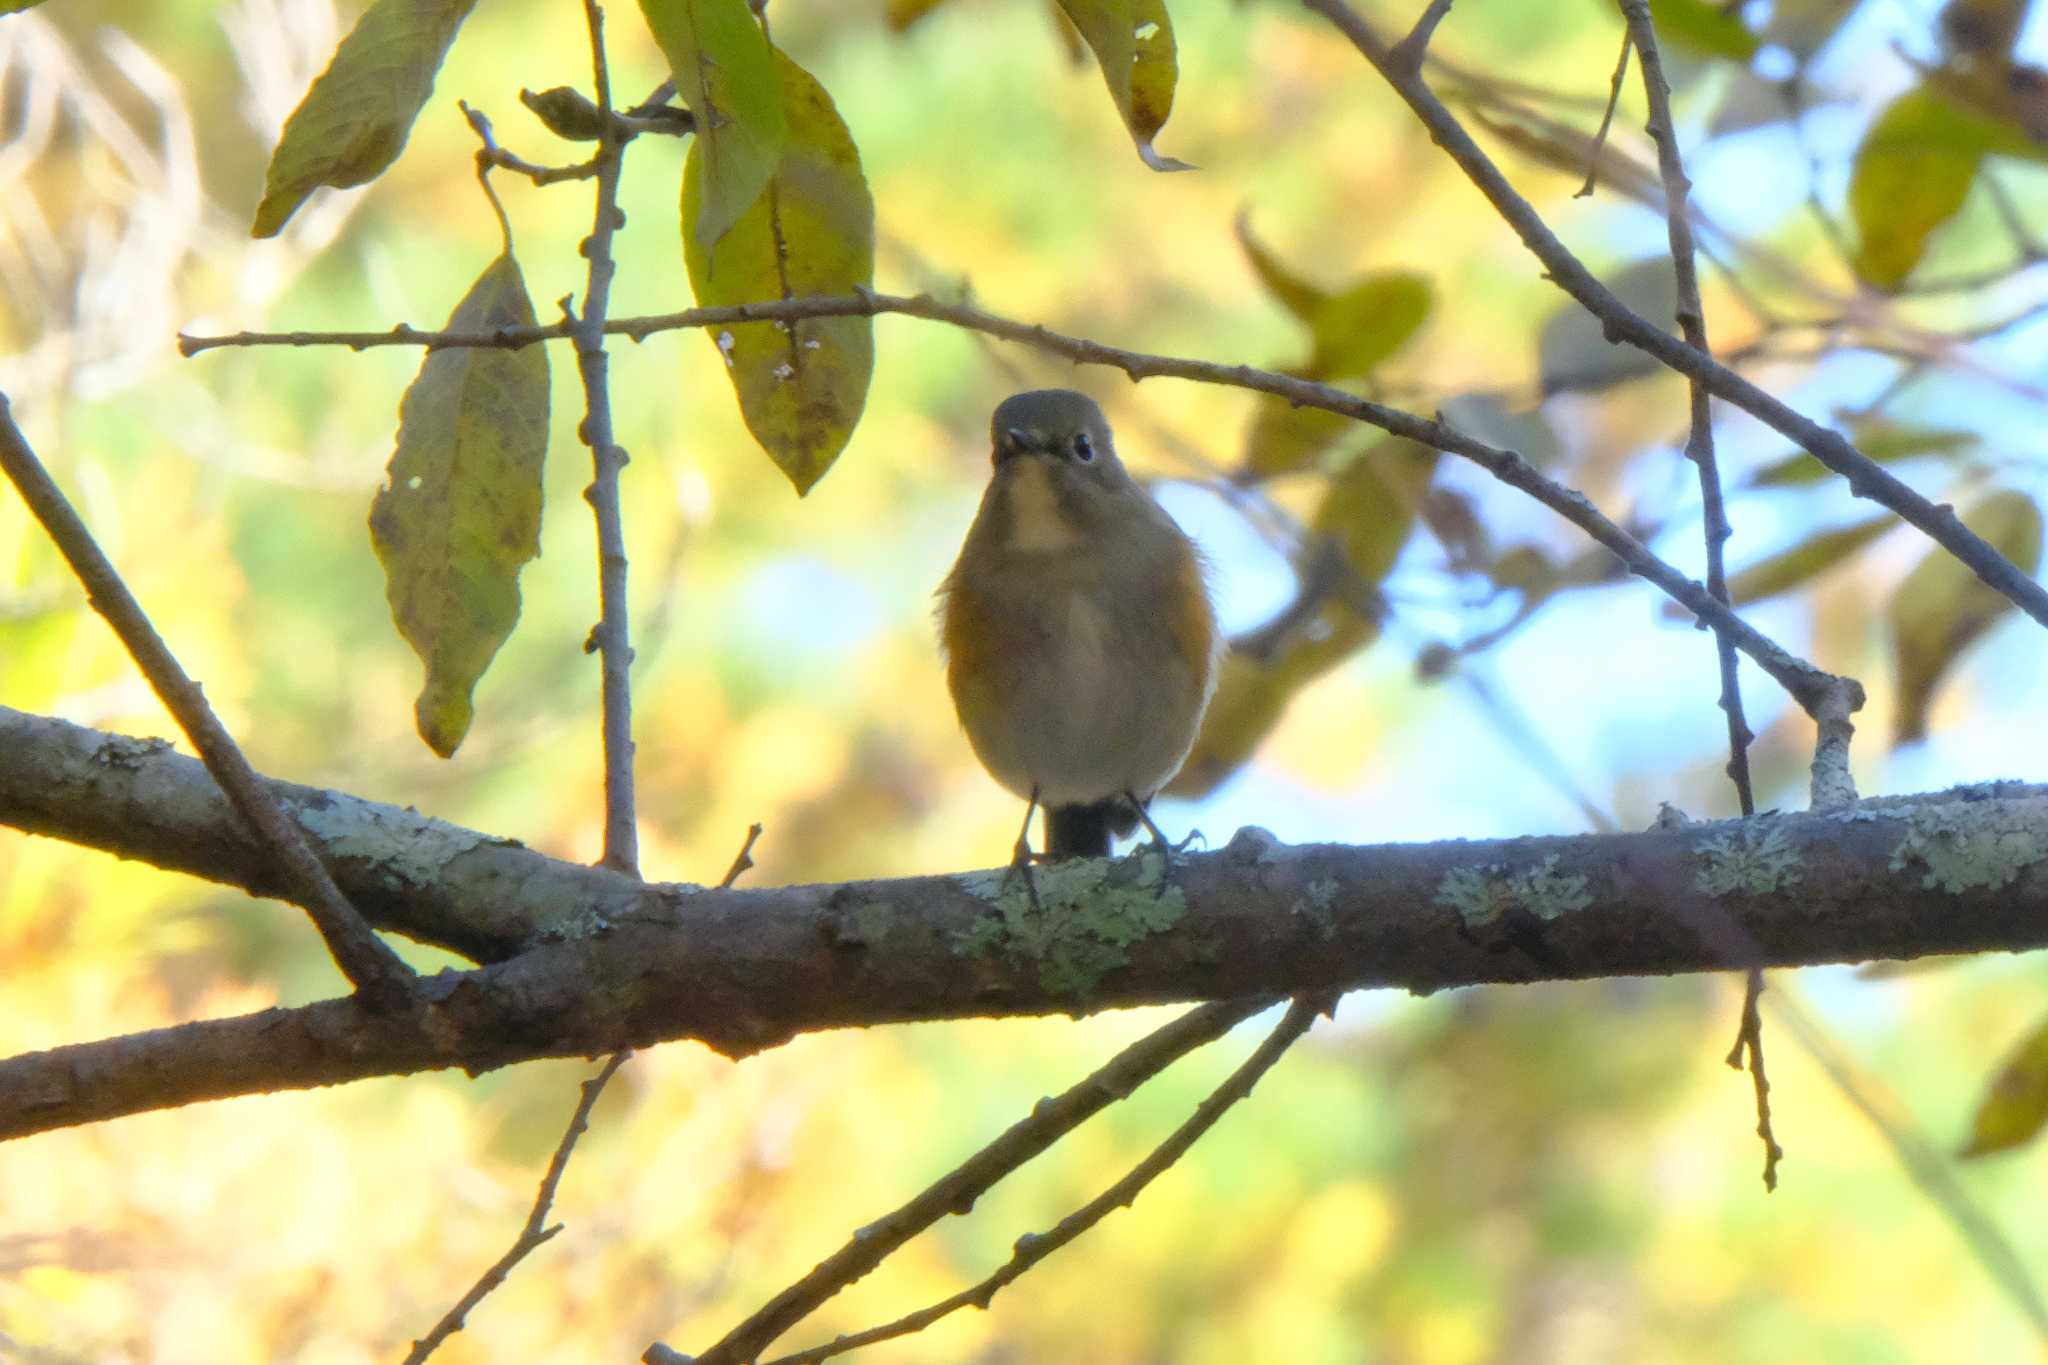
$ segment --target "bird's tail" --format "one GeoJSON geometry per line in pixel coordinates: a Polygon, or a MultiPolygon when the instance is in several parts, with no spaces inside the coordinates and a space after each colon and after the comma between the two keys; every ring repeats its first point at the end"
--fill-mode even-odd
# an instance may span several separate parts
{"type": "Polygon", "coordinates": [[[1100,802],[1046,808],[1044,818],[1045,845],[1048,857],[1055,859],[1108,856],[1112,837],[1129,833],[1137,824],[1136,814],[1123,797],[1112,797],[1100,802]]]}

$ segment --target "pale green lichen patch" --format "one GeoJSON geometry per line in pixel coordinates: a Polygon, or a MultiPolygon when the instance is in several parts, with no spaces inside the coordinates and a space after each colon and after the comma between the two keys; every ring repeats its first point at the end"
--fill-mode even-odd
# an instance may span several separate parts
{"type": "Polygon", "coordinates": [[[1557,872],[1558,856],[1552,855],[1533,868],[1513,869],[1502,863],[1455,869],[1443,878],[1433,902],[1454,909],[1469,928],[1492,924],[1511,910],[1521,909],[1547,922],[1592,905],[1585,876],[1557,872]]]}
{"type": "Polygon", "coordinates": [[[379,807],[350,795],[331,791],[318,801],[292,804],[300,826],[313,836],[329,858],[359,858],[377,863],[408,885],[421,886],[437,881],[453,858],[485,844],[509,842],[451,825],[424,821],[411,816],[389,821],[379,807]]]}
{"type": "Polygon", "coordinates": [[[1696,851],[1703,862],[1695,877],[1695,886],[1702,894],[1718,897],[1734,894],[1767,895],[1804,880],[1802,857],[1780,826],[1768,822],[1748,821],[1703,840],[1696,851]]]}
{"type": "Polygon", "coordinates": [[[2004,887],[2031,865],[2048,858],[2048,832],[2021,807],[2001,802],[1952,802],[1915,809],[1904,815],[1909,831],[1892,853],[1889,867],[1898,872],[1916,865],[1925,869],[1921,885],[1953,892],[2004,887]]]}
{"type": "Polygon", "coordinates": [[[1335,878],[1324,877],[1310,882],[1303,888],[1303,894],[1290,907],[1293,913],[1306,919],[1325,941],[1335,939],[1336,927],[1333,915],[1333,906],[1339,888],[1335,878]]]}
{"type": "Polygon", "coordinates": [[[873,901],[863,903],[854,910],[851,917],[853,928],[863,942],[871,946],[879,945],[889,934],[897,922],[897,912],[893,906],[885,902],[873,901]]]}
{"type": "Polygon", "coordinates": [[[994,909],[954,937],[955,950],[968,955],[999,953],[1019,964],[1035,965],[1042,988],[1064,996],[1085,997],[1111,972],[1127,964],[1131,945],[1175,926],[1187,911],[1183,892],[1165,880],[1165,863],[1157,850],[1145,850],[1135,860],[1076,859],[1032,870],[1036,904],[1022,876],[995,871],[966,874],[958,879],[962,887],[994,909]]]}

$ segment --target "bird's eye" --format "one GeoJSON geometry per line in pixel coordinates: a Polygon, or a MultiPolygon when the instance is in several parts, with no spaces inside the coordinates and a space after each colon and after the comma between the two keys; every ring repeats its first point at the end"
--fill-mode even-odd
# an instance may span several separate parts
{"type": "Polygon", "coordinates": [[[1073,453],[1076,460],[1083,463],[1093,462],[1095,452],[1090,438],[1086,432],[1076,434],[1072,446],[1073,453]]]}

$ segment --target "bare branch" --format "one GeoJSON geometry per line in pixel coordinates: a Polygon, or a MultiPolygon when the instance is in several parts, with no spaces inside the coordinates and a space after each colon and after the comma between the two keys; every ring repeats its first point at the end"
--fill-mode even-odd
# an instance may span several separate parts
{"type": "MultiPolygon", "coordinates": [[[[1597,510],[1583,495],[1547,478],[1516,453],[1490,446],[1444,424],[1364,399],[1347,391],[1274,371],[1132,351],[1003,318],[969,306],[924,296],[902,297],[863,292],[852,297],[825,296],[705,309],[614,321],[607,330],[640,338],[671,329],[828,316],[898,314],[947,323],[1034,347],[1079,363],[1118,368],[1134,381],[1162,376],[1272,393],[1296,405],[1334,412],[1469,460],[1571,521],[1642,577],[1712,625],[1728,630],[1741,648],[1810,712],[1839,680],[1783,650],[1597,510]]],[[[568,335],[561,327],[500,330],[490,334],[430,333],[403,326],[388,333],[241,334],[235,337],[179,339],[187,355],[219,345],[279,344],[520,346],[568,335]]]]}
{"type": "Polygon", "coordinates": [[[86,589],[89,603],[108,623],[168,711],[172,714],[241,818],[264,842],[296,900],[305,907],[344,975],[381,1008],[398,1008],[407,1001],[414,974],[374,933],[344,896],[305,839],[260,780],[195,683],[182,668],[98,544],[28,444],[14,420],[6,395],[0,395],[0,465],[86,589]]]}
{"type": "Polygon", "coordinates": [[[1964,525],[1951,507],[1933,503],[1860,452],[1843,436],[1809,419],[1735,371],[1629,309],[1570,252],[1508,181],[1417,73],[1409,71],[1394,59],[1385,41],[1342,0],[1303,0],[1305,7],[1329,19],[1410,106],[1436,142],[1457,163],[1543,265],[1547,277],[1601,320],[1609,338],[1637,347],[1677,373],[1701,379],[1715,396],[1731,403],[1795,442],[1848,482],[1852,493],[1891,509],[1964,563],[1986,584],[2048,626],[2048,591],[1964,525]]]}
{"type": "Polygon", "coordinates": [[[856,1231],[846,1244],[695,1358],[697,1365],[736,1365],[754,1360],[763,1349],[826,1301],[871,1271],[913,1237],[949,1214],[966,1214],[986,1191],[1113,1102],[1124,1099],[1179,1058],[1215,1040],[1271,1002],[1267,998],[1202,1005],[1124,1049],[1102,1067],[1060,1095],[1038,1101],[1027,1116],[905,1204],[856,1231]]]}
{"type": "Polygon", "coordinates": [[[995,1294],[1043,1260],[1078,1238],[1119,1207],[1130,1207],[1147,1185],[1181,1158],[1230,1107],[1247,1096],[1260,1079],[1308,1029],[1318,1013],[1327,1013],[1334,1005],[1334,998],[1296,1000],[1262,1044],[1202,1102],[1185,1122],[1118,1181],[1045,1232],[1018,1238],[1010,1259],[994,1273],[965,1291],[881,1326],[835,1339],[830,1343],[777,1358],[768,1365],[812,1365],[858,1348],[919,1331],[962,1307],[973,1306],[986,1311],[995,1294]]]}
{"type": "Polygon", "coordinates": [[[1762,1181],[1767,1192],[1777,1188],[1777,1170],[1784,1153],[1774,1134],[1769,1099],[1769,1085],[1764,1061],[1760,1004],[1765,985],[1762,969],[1753,967],[1746,975],[1743,1002],[1736,1040],[1725,1060],[1728,1067],[1739,1071],[1745,1069],[1745,1058],[1753,1083],[1757,1121],[1756,1132],[1764,1147],[1762,1181]]]}
{"type": "Polygon", "coordinates": [[[744,841],[719,886],[723,889],[731,888],[744,873],[755,866],[751,853],[764,830],[763,824],[757,821],[751,824],[744,841]]]}
{"type": "Polygon", "coordinates": [[[585,646],[600,658],[605,807],[604,866],[633,875],[639,873],[633,763],[631,665],[627,583],[629,566],[620,507],[620,476],[629,456],[614,440],[605,340],[610,291],[616,269],[611,240],[624,219],[617,202],[625,141],[615,121],[602,30],[602,13],[595,0],[584,0],[602,134],[594,160],[597,164],[594,227],[582,244],[588,267],[581,317],[570,316],[587,410],[578,432],[593,454],[594,476],[584,495],[594,511],[599,563],[600,617],[585,646]]]}
{"type": "Polygon", "coordinates": [[[1436,28],[1447,15],[1452,7],[1453,0],[1429,0],[1427,7],[1414,23],[1409,32],[1393,49],[1393,56],[1411,69],[1419,69],[1425,57],[1429,42],[1436,28]]]}
{"type": "Polygon", "coordinates": [[[420,1365],[442,1342],[465,1326],[466,1316],[503,1283],[513,1268],[524,1258],[563,1230],[563,1224],[546,1225],[546,1220],[573,1149],[587,1128],[589,1116],[608,1082],[631,1055],[630,1050],[614,1053],[597,1075],[581,1084],[581,1098],[540,1182],[529,1217],[511,1248],[492,1265],[426,1335],[414,1342],[402,1365],[420,1365]]]}
{"type": "MultiPolygon", "coordinates": [[[[1685,340],[1701,354],[1711,354],[1699,284],[1688,201],[1690,185],[1679,152],[1666,81],[1647,0],[1619,0],[1628,29],[1628,43],[1641,53],[1642,79],[1649,110],[1648,131],[1657,147],[1677,294],[1676,317],[1685,340]]],[[[1685,454],[1696,466],[1701,494],[1707,589],[1718,601],[1729,604],[1724,549],[1733,532],[1726,513],[1714,444],[1710,394],[1701,376],[1689,378],[1690,425],[1685,454]]],[[[1726,631],[1716,630],[1723,711],[1726,716],[1729,750],[1727,772],[1736,790],[1740,814],[1749,816],[1756,810],[1747,753],[1754,736],[1747,723],[1741,695],[1736,647],[1726,631]]]]}

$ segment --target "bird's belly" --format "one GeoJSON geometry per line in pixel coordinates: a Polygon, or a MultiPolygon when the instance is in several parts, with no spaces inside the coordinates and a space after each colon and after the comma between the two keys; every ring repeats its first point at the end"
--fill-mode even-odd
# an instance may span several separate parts
{"type": "Polygon", "coordinates": [[[986,766],[1011,791],[1053,805],[1093,802],[1128,791],[1146,798],[1174,774],[1192,743],[1200,709],[1199,681],[1164,634],[1085,593],[1070,598],[1065,612],[1005,623],[1031,636],[1003,654],[1015,665],[997,672],[982,705],[961,707],[970,740],[986,766]]]}

